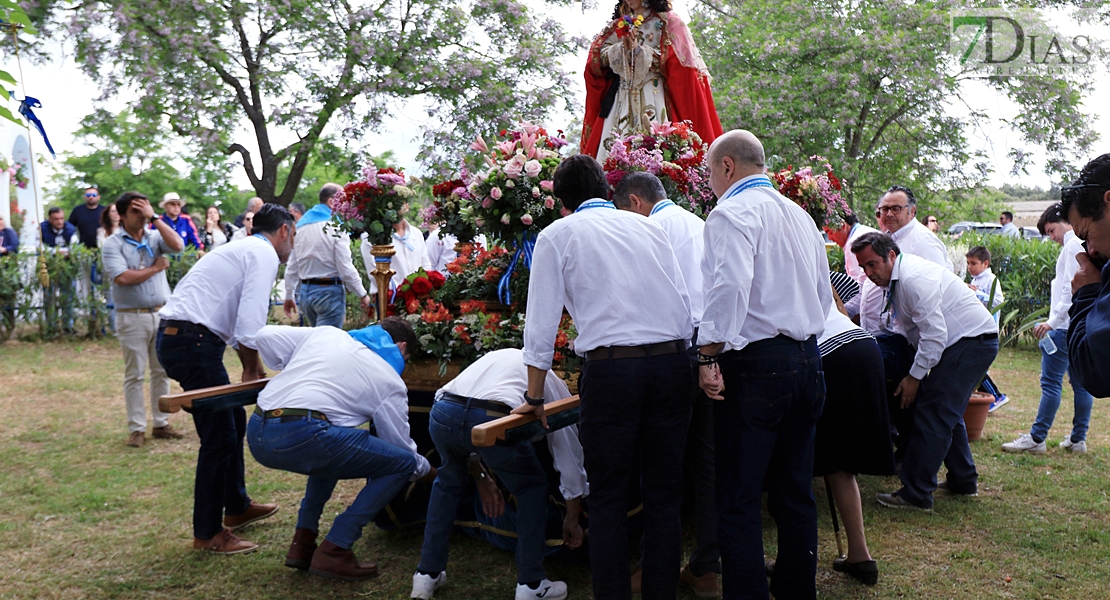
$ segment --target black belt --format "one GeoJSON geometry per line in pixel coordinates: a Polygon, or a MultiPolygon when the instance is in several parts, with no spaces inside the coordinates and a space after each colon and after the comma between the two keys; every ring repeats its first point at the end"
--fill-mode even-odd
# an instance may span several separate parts
{"type": "Polygon", "coordinates": [[[504,403],[462,396],[455,394],[446,392],[439,398],[448,402],[465,406],[469,408],[473,408],[496,412],[502,414],[510,414],[512,409],[504,403]]]}
{"type": "Polygon", "coordinates": [[[265,411],[256,406],[253,413],[263,418],[280,418],[282,422],[287,422],[306,419],[304,418],[329,421],[325,414],[316,411],[305,409],[291,409],[283,408],[265,411]]]}
{"type": "Polygon", "coordinates": [[[998,340],[998,333],[994,333],[986,333],[976,336],[970,336],[963,339],[983,341],[992,340],[998,340]]]}
{"type": "Polygon", "coordinates": [[[198,333],[210,335],[219,339],[217,335],[208,328],[206,326],[186,321],[173,319],[162,319],[159,324],[159,329],[176,328],[178,331],[171,333],[166,330],[165,335],[174,335],[177,333],[198,333]]]}
{"type": "Polygon", "coordinates": [[[635,346],[616,346],[600,347],[586,352],[586,360],[625,359],[666,355],[687,352],[686,340],[676,340],[660,343],[635,346]]]}
{"type": "Polygon", "coordinates": [[[326,285],[342,285],[343,282],[341,278],[336,277],[334,278],[318,278],[302,279],[300,280],[301,284],[326,285]]]}

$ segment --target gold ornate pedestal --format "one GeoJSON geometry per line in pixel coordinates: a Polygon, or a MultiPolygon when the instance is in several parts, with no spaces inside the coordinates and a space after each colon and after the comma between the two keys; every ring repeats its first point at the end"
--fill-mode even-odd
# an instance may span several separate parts
{"type": "Polygon", "coordinates": [[[375,259],[374,269],[372,273],[377,285],[377,299],[376,308],[378,321],[382,320],[387,314],[387,309],[389,301],[390,280],[396,272],[391,267],[391,259],[395,254],[395,248],[391,245],[372,245],[371,254],[375,259]]]}

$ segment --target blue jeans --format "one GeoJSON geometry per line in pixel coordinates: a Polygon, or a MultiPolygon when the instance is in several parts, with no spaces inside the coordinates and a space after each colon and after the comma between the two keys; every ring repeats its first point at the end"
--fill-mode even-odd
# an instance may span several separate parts
{"type": "Polygon", "coordinates": [[[346,294],[344,285],[340,284],[332,285],[322,285],[302,283],[297,290],[297,303],[310,326],[331,326],[342,329],[345,321],[346,311],[346,294]]]}
{"type": "Polygon", "coordinates": [[[638,358],[589,360],[584,365],[580,379],[580,436],[590,488],[588,500],[590,521],[589,550],[594,597],[607,600],[631,599],[628,528],[628,505],[631,486],[639,485],[642,490],[645,552],[642,561],[642,587],[644,600],[676,598],[681,551],[682,458],[692,410],[693,373],[687,353],[638,358]],[[638,461],[642,468],[639,481],[632,479],[633,467],[638,461]]]}
{"type": "Polygon", "coordinates": [[[802,342],[782,337],[758,341],[741,350],[723,353],[718,364],[725,383],[724,400],[715,403],[718,535],[725,599],[749,598],[767,600],[769,592],[782,599],[812,599],[816,597],[817,538],[817,510],[812,488],[815,425],[822,411],[825,397],[824,373],[815,338],[802,342]],[[770,586],[765,572],[761,507],[763,490],[768,492],[767,505],[778,531],[778,556],[770,586]]]}
{"type": "Polygon", "coordinates": [[[963,338],[945,350],[939,362],[922,382],[914,404],[914,424],[900,474],[903,488],[897,492],[899,496],[913,504],[925,508],[932,508],[933,494],[937,487],[937,474],[942,464],[948,468],[947,481],[951,490],[974,490],[977,484],[977,473],[969,446],[963,415],[971,395],[980,383],[998,352],[998,339],[963,338]]]}
{"type": "Polygon", "coordinates": [[[259,463],[269,468],[293,472],[309,476],[298,516],[297,527],[318,531],[320,516],[339,479],[366,479],[367,483],[347,509],[336,517],[326,539],[341,548],[350,549],[361,536],[363,529],[409,482],[417,466],[417,460],[410,451],[381,440],[364,429],[336,426],[322,420],[305,417],[282,421],[281,417],[264,419],[255,413],[250,419],[247,429],[247,439],[252,454],[259,463]]]}
{"type": "Polygon", "coordinates": [[[471,431],[473,427],[505,415],[443,401],[436,401],[430,413],[429,432],[442,461],[430,496],[419,570],[430,574],[446,570],[448,558],[448,543],[460,502],[469,479],[468,458],[473,453],[478,453],[487,468],[497,475],[517,500],[517,533],[516,556],[519,584],[547,578],[543,564],[547,515],[547,477],[530,441],[507,446],[477,448],[471,442],[471,431]]]}
{"type": "MultiPolygon", "coordinates": [[[[243,407],[218,411],[193,413],[194,424],[200,440],[195,478],[193,524],[195,539],[210,539],[223,530],[223,515],[240,515],[250,507],[250,501],[245,486],[243,442],[246,426],[246,417],[243,407]]],[[[168,377],[177,381],[185,391],[221,385],[230,383],[223,361],[226,344],[217,336],[205,328],[180,328],[172,335],[166,335],[167,326],[164,320],[159,326],[156,343],[157,356],[168,377]]]]}
{"type": "Polygon", "coordinates": [[[1042,351],[1042,372],[1040,381],[1042,394],[1036,420],[1029,433],[1036,442],[1043,442],[1047,437],[1061,402],[1063,375],[1067,373],[1073,390],[1074,402],[1074,416],[1070,440],[1074,443],[1085,441],[1093,405],[1093,396],[1075,382],[1075,376],[1070,372],[1067,339],[1067,330],[1050,330],[1048,334],[1058,349],[1052,356],[1042,351]]]}

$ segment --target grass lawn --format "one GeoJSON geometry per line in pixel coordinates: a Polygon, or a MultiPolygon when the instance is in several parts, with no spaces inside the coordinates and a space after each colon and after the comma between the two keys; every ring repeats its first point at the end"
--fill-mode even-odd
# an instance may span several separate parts
{"type": "MultiPolygon", "coordinates": [[[[191,497],[197,440],[188,415],[175,416],[171,422],[189,434],[181,441],[150,440],[141,450],[126,447],[127,426],[122,394],[122,358],[116,341],[31,344],[11,341],[0,347],[0,545],[0,598],[307,598],[407,598],[422,539],[419,531],[387,533],[370,526],[354,550],[361,558],[379,561],[382,576],[362,584],[334,583],[283,567],[283,558],[294,528],[296,507],[303,490],[303,477],[262,468],[247,455],[247,488],[256,500],[281,503],[281,513],[244,531],[244,537],[263,545],[257,554],[227,557],[208,556],[191,550],[191,497]]],[[[1110,515],[1105,478],[1110,422],[1100,401],[1092,418],[1089,455],[1073,457],[1056,448],[1072,415],[1069,390],[1050,438],[1051,450],[1045,457],[1007,455],[998,447],[1029,428],[1039,400],[1039,354],[1032,350],[1005,350],[996,362],[991,375],[1013,401],[988,419],[984,440],[971,444],[981,476],[979,498],[940,498],[932,514],[891,511],[875,504],[874,493],[897,489],[896,479],[861,478],[870,549],[880,563],[880,585],[867,589],[830,570],[836,551],[823,485],[815,486],[821,520],[818,592],[825,598],[1106,598],[1105,582],[1110,580],[1110,515]]],[[[446,599],[509,598],[515,582],[513,556],[458,534],[453,537],[449,584],[436,597],[446,599]]],[[[549,576],[567,580],[574,598],[591,598],[586,569],[548,562],[549,576]]],[[[324,525],[359,491],[358,482],[342,482],[325,514],[324,525]]],[[[774,529],[769,517],[765,522],[768,554],[773,555],[774,529]]],[[[229,373],[240,372],[229,353],[229,373]]]]}

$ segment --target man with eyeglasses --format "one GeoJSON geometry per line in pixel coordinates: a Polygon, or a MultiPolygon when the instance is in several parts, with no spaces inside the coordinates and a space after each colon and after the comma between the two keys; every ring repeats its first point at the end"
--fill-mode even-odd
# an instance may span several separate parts
{"type": "MultiPolygon", "coordinates": [[[[896,460],[900,461],[905,451],[909,432],[912,427],[912,412],[901,407],[901,399],[893,395],[896,388],[909,372],[914,353],[906,338],[904,329],[898,319],[885,319],[883,313],[886,302],[886,291],[869,280],[865,280],[858,295],[845,305],[851,317],[858,313],[860,326],[876,338],[883,355],[888,392],[888,402],[896,449],[896,460]]],[[[903,253],[915,255],[953,271],[946,247],[938,237],[916,219],[917,199],[909,188],[895,184],[882,196],[876,207],[876,217],[882,230],[890,235],[903,253]]]]}
{"type": "Polygon", "coordinates": [[[1110,397],[1110,370],[1106,369],[1106,357],[1110,355],[1110,275],[1106,268],[1106,260],[1110,255],[1110,218],[1106,218],[1110,199],[1110,153],[1095,158],[1085,166],[1074,184],[1062,188],[1061,214],[1066,217],[1076,235],[1084,241],[1086,251],[1075,255],[1080,267],[1072,281],[1073,295],[1068,336],[1068,351],[1072,372],[1078,383],[1095,397],[1110,397]]]}
{"type": "Polygon", "coordinates": [[[98,247],[97,240],[97,231],[100,226],[101,215],[107,208],[99,204],[101,198],[98,188],[92,185],[85,189],[84,197],[85,203],[72,209],[68,218],[68,222],[77,228],[80,243],[88,248],[94,249],[98,247]]]}

